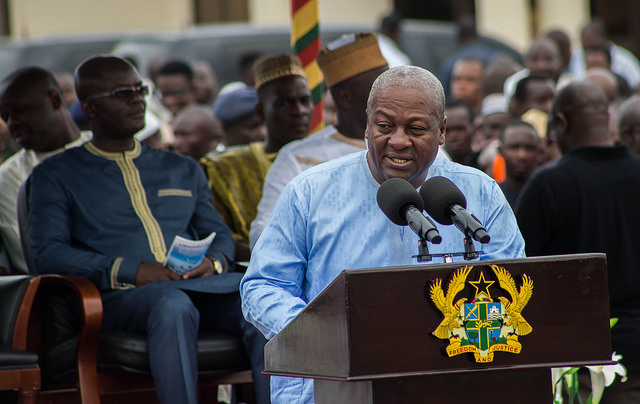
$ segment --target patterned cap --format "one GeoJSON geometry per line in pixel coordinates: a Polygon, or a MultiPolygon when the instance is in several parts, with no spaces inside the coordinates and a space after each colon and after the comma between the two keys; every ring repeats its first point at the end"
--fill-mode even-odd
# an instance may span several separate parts
{"type": "Polygon", "coordinates": [[[344,35],[338,39],[328,44],[319,54],[317,58],[317,62],[323,73],[327,84],[330,87],[345,80],[372,69],[387,65],[387,60],[383,57],[378,44],[378,39],[376,33],[358,33],[344,35]]]}
{"type": "Polygon", "coordinates": [[[255,63],[253,68],[255,77],[255,88],[258,89],[266,83],[279,78],[287,76],[301,76],[306,78],[303,67],[297,57],[290,54],[283,54],[281,55],[269,56],[262,58],[255,63]]]}

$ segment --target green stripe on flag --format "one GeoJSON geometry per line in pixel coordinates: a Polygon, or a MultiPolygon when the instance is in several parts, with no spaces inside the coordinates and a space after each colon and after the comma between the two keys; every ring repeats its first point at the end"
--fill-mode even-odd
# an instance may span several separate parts
{"type": "Polygon", "coordinates": [[[319,24],[316,23],[313,28],[296,40],[294,45],[293,52],[297,55],[305,49],[315,41],[319,36],[319,24]]]}

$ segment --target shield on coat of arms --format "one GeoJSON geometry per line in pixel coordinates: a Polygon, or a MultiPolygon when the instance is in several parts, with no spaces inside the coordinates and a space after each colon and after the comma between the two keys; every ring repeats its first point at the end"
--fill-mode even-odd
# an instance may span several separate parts
{"type": "Polygon", "coordinates": [[[461,309],[465,331],[469,342],[481,350],[486,350],[499,341],[502,324],[502,312],[500,303],[492,302],[481,301],[473,303],[465,303],[461,309]]]}

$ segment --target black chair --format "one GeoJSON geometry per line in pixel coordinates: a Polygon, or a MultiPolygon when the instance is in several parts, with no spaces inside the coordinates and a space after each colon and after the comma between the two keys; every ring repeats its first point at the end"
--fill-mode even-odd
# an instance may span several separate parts
{"type": "MultiPolygon", "coordinates": [[[[34,329],[41,328],[41,341],[34,344],[40,352],[43,380],[40,396],[46,396],[50,402],[76,402],[79,398],[83,404],[89,404],[110,401],[120,404],[131,403],[157,402],[149,366],[146,336],[130,332],[101,332],[102,320],[102,307],[100,295],[94,284],[84,277],[62,275],[43,275],[38,299],[40,311],[34,329]]],[[[198,340],[199,384],[201,402],[217,402],[217,386],[227,384],[242,385],[242,389],[236,389],[239,398],[248,403],[255,402],[250,362],[240,336],[222,332],[201,333],[198,340]]],[[[33,256],[30,244],[30,227],[28,219],[29,178],[20,189],[18,200],[18,213],[22,246],[29,269],[34,274],[33,256]]]]}
{"type": "Polygon", "coordinates": [[[41,378],[38,358],[37,354],[26,350],[27,346],[28,325],[31,309],[38,286],[41,278],[25,275],[18,275],[14,276],[0,276],[0,390],[17,390],[19,401],[26,404],[36,404],[38,399],[38,391],[41,386],[41,378]]]}

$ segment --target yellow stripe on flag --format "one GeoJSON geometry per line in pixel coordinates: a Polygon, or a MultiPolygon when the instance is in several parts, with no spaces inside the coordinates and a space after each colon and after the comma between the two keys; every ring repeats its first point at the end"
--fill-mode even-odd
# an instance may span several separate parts
{"type": "Polygon", "coordinates": [[[296,11],[292,17],[291,40],[292,45],[301,37],[314,27],[318,20],[318,4],[317,0],[309,0],[306,4],[296,11]]]}

